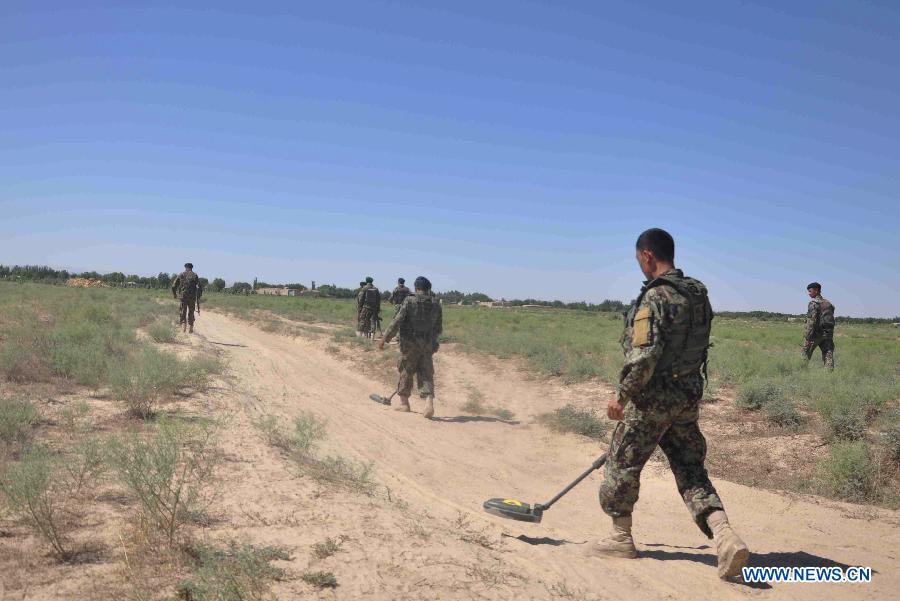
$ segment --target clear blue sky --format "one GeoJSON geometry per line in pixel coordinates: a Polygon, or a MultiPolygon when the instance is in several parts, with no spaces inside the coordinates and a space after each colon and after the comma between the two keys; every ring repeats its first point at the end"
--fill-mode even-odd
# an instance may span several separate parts
{"type": "Polygon", "coordinates": [[[455,2],[451,3],[361,2],[123,2],[5,1],[0,12],[0,263],[38,263],[71,268],[151,274],[178,270],[187,259],[209,278],[354,284],[370,273],[382,287],[426,273],[438,289],[482,290],[493,296],[595,301],[633,298],[642,280],[633,258],[633,240],[645,227],[664,227],[676,236],[678,265],[708,283],[717,309],[803,311],[808,281],[819,280],[841,315],[900,315],[900,6],[895,2],[455,2]]]}

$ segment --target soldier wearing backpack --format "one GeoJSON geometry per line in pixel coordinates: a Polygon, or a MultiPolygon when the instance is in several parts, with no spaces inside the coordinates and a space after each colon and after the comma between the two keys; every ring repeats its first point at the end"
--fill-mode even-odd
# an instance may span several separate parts
{"type": "Polygon", "coordinates": [[[631,533],[633,508],[638,499],[641,471],[658,445],[664,451],[673,472],[679,492],[695,523],[705,535],[715,540],[719,577],[726,579],[739,575],[749,556],[748,548],[732,529],[722,503],[705,470],[706,442],[698,426],[699,402],[702,396],[713,313],[705,287],[700,281],[686,276],[674,266],[674,240],[666,231],[654,228],[641,233],[636,244],[636,258],[647,280],[627,316],[621,340],[625,356],[617,395],[608,402],[609,419],[620,420],[612,436],[599,497],[602,508],[613,520],[613,530],[608,537],[588,547],[589,555],[635,559],[637,552],[631,533]]]}
{"type": "Polygon", "coordinates": [[[821,285],[817,282],[808,284],[807,291],[811,300],[808,305],[805,332],[805,342],[803,346],[803,353],[808,364],[816,348],[820,348],[824,365],[831,372],[834,368],[834,345],[835,309],[833,304],[821,296],[821,285]]]}
{"type": "Polygon", "coordinates": [[[375,331],[380,312],[381,300],[381,294],[377,287],[374,286],[372,277],[365,278],[365,284],[361,289],[357,297],[358,317],[358,330],[364,337],[372,337],[375,331]]]}
{"type": "Polygon", "coordinates": [[[442,309],[436,297],[431,294],[431,282],[421,275],[414,281],[415,294],[406,297],[377,347],[384,351],[384,345],[399,333],[401,358],[398,368],[400,375],[397,394],[401,400],[396,410],[406,412],[410,411],[409,397],[413,387],[413,377],[417,378],[420,392],[425,398],[424,417],[431,419],[434,414],[434,378],[433,355],[439,348],[438,338],[442,331],[442,309]]]}

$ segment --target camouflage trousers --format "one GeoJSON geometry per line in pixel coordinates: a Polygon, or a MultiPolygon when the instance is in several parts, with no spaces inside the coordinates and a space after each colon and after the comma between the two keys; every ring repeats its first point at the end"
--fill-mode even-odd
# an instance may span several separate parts
{"type": "Polygon", "coordinates": [[[358,331],[365,333],[374,333],[377,326],[377,313],[372,309],[367,307],[363,307],[358,314],[358,331]]]}
{"type": "Polygon", "coordinates": [[[820,349],[824,366],[831,371],[834,369],[834,355],[835,345],[832,337],[828,336],[822,336],[806,342],[803,348],[803,354],[806,361],[809,362],[813,355],[816,348],[820,349]]]}
{"type": "Polygon", "coordinates": [[[698,426],[699,400],[688,401],[663,398],[656,402],[651,401],[646,409],[640,409],[630,402],[626,407],[624,421],[617,426],[610,445],[604,478],[599,491],[600,502],[604,512],[613,517],[625,517],[631,515],[639,495],[641,471],[658,445],[664,451],[675,478],[678,491],[695,522],[708,538],[713,538],[705,518],[712,510],[725,509],[705,469],[706,442],[698,426]]]}
{"type": "Polygon", "coordinates": [[[419,394],[423,397],[434,396],[434,376],[433,353],[415,344],[404,344],[401,339],[401,357],[398,367],[400,375],[398,387],[398,394],[403,397],[409,397],[412,390],[414,377],[417,381],[419,394]]]}
{"type": "Polygon", "coordinates": [[[193,325],[195,321],[194,313],[195,311],[195,304],[194,300],[181,300],[179,312],[179,324],[189,323],[189,325],[193,325]]]}

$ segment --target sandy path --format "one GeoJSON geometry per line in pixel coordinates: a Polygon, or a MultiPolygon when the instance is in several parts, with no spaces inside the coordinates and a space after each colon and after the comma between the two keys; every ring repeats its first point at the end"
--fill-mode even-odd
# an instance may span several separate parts
{"type": "MultiPolygon", "coordinates": [[[[289,417],[307,409],[329,420],[328,451],[373,463],[376,480],[410,504],[406,512],[387,503],[362,503],[342,498],[326,503],[318,502],[320,492],[300,483],[247,425],[238,423],[229,434],[235,461],[230,511],[256,517],[236,526],[255,529],[254,537],[295,546],[308,543],[323,532],[339,532],[348,537],[348,552],[327,560],[342,581],[337,591],[317,593],[323,598],[417,599],[422,598],[722,599],[752,597],[803,599],[888,599],[900,589],[900,529],[896,512],[862,510],[855,506],[767,492],[716,480],[732,520],[755,554],[751,565],[781,566],[834,565],[871,566],[876,571],[873,584],[747,586],[720,582],[716,577],[714,550],[691,522],[668,472],[648,465],[635,515],[635,536],[642,553],[640,560],[594,560],[581,557],[582,543],[604,531],[608,523],[596,501],[597,474],[590,477],[545,515],[542,525],[522,524],[488,516],[481,511],[482,500],[502,495],[543,502],[589,464],[603,449],[574,436],[555,435],[531,423],[531,416],[560,405],[587,389],[524,379],[514,369],[499,362],[442,350],[437,357],[439,419],[427,421],[419,413],[397,414],[366,399],[370,392],[384,392],[385,385],[357,372],[347,361],[325,351],[326,340],[270,334],[228,316],[204,312],[199,337],[224,350],[250,413],[263,412],[289,417]],[[466,400],[466,385],[474,385],[484,394],[486,403],[514,410],[518,423],[467,417],[457,408],[466,400]],[[493,551],[460,539],[451,525],[462,521],[498,542],[493,551]],[[489,566],[494,575],[483,573],[478,566],[489,566]]],[[[282,593],[310,590],[286,585],[282,593]]]]}

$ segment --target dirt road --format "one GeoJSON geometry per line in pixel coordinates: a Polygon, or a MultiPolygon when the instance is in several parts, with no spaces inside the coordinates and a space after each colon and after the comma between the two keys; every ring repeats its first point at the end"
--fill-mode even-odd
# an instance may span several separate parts
{"type": "Polygon", "coordinates": [[[269,333],[222,314],[204,313],[197,338],[225,351],[235,380],[237,410],[223,442],[228,450],[227,494],[221,510],[239,518],[220,528],[222,534],[252,537],[253,541],[288,545],[296,549],[291,571],[330,570],[338,576],[339,588],[315,592],[299,579],[278,584],[280,598],[314,594],[324,599],[717,599],[888,599],[900,591],[900,527],[897,513],[753,489],[722,481],[715,482],[734,524],[753,551],[752,566],[871,566],[875,571],[873,584],[782,584],[754,586],[724,583],[716,578],[714,549],[693,524],[677,493],[671,474],[661,464],[647,466],[633,527],[641,554],[638,560],[598,560],[581,557],[582,544],[604,532],[608,524],[595,499],[599,476],[593,475],[546,514],[542,525],[509,522],[482,513],[481,502],[491,496],[509,496],[544,502],[602,452],[602,447],[574,436],[554,434],[533,422],[533,417],[588,392],[600,400],[606,392],[527,379],[511,364],[443,349],[437,356],[438,389],[437,420],[424,420],[414,399],[412,414],[398,414],[367,399],[369,392],[386,392],[384,380],[373,379],[337,352],[329,338],[310,334],[293,337],[269,333]],[[261,440],[250,421],[262,413],[290,417],[309,410],[328,420],[327,452],[371,463],[382,492],[373,497],[345,494],[309,482],[261,440]],[[465,415],[460,409],[471,386],[480,390],[487,404],[511,409],[517,417],[511,421],[465,415]],[[310,557],[305,549],[326,537],[343,539],[343,551],[322,561],[310,557]]]}

